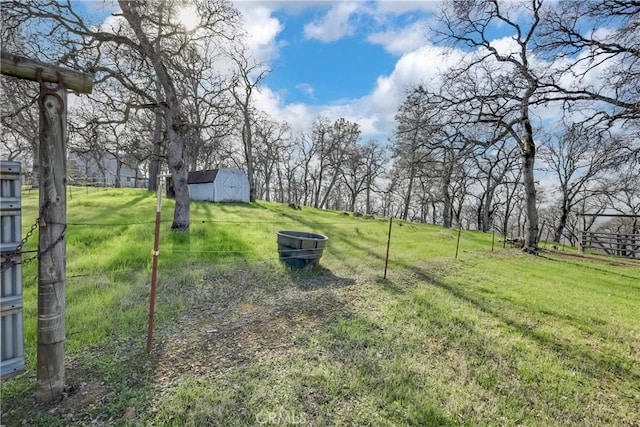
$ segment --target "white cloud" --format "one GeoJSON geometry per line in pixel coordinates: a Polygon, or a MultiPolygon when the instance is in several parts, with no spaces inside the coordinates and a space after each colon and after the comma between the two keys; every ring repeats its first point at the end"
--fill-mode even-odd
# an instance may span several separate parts
{"type": "MultiPolygon", "coordinates": [[[[384,141],[393,132],[395,112],[406,95],[406,90],[418,84],[424,84],[437,89],[439,83],[438,73],[458,64],[468,54],[455,49],[445,49],[433,45],[429,42],[427,32],[428,17],[422,14],[403,28],[381,14],[378,28],[388,28],[370,35],[367,41],[381,45],[389,52],[400,56],[391,74],[379,76],[373,90],[368,94],[359,98],[343,100],[323,105],[310,105],[302,103],[285,104],[282,96],[265,86],[256,95],[257,107],[279,120],[287,120],[295,130],[308,132],[314,119],[320,114],[334,120],[341,117],[360,123],[363,139],[374,138],[384,141]]],[[[402,13],[422,7],[432,9],[438,5],[432,2],[419,3],[415,2],[385,2],[370,4],[371,3],[336,3],[322,18],[307,25],[304,32],[307,37],[326,42],[333,41],[352,33],[356,22],[354,14],[366,14],[371,16],[384,8],[396,10],[387,13],[402,13]]],[[[560,103],[532,108],[532,117],[537,126],[554,121],[566,113],[560,103]]],[[[505,37],[491,42],[502,54],[515,54],[519,47],[512,38],[505,37]]],[[[559,58],[552,64],[531,56],[531,65],[540,68],[541,73],[563,61],[559,58]]],[[[585,80],[597,87],[604,65],[586,74],[585,80]]],[[[306,83],[291,82],[291,87],[303,92],[313,98],[313,87],[306,83]]],[[[275,39],[282,27],[278,21],[277,31],[273,31],[265,39],[275,46],[275,39]]],[[[269,18],[271,13],[262,13],[262,18],[269,18]]],[[[570,87],[576,82],[561,82],[570,87]]]]}
{"type": "MultiPolygon", "coordinates": [[[[521,48],[518,43],[512,36],[506,36],[501,38],[492,40],[491,44],[497,51],[500,55],[505,56],[510,56],[515,57],[519,59],[519,55],[521,51],[521,48]]],[[[488,50],[484,51],[488,53],[488,50]]]]}
{"type": "Polygon", "coordinates": [[[393,29],[371,34],[367,37],[367,41],[374,44],[378,44],[384,47],[387,52],[394,54],[402,54],[410,52],[419,48],[428,42],[427,31],[427,21],[417,21],[406,27],[398,29],[393,29]]]}
{"type": "Polygon", "coordinates": [[[410,12],[437,12],[446,1],[440,0],[380,0],[375,3],[375,6],[377,13],[384,14],[389,14],[389,13],[398,15],[410,12]]]}
{"type": "Polygon", "coordinates": [[[108,15],[104,20],[98,27],[97,30],[116,33],[124,26],[127,27],[125,18],[120,15],[108,15]]]}
{"type": "Polygon", "coordinates": [[[333,120],[342,117],[360,124],[363,139],[376,138],[383,141],[393,132],[395,114],[399,105],[405,98],[406,90],[418,84],[438,84],[435,80],[439,70],[446,68],[460,60],[461,54],[455,52],[449,56],[443,56],[444,49],[428,45],[404,55],[398,60],[392,74],[378,77],[375,89],[368,95],[356,99],[346,100],[338,104],[308,105],[299,103],[285,104],[280,96],[267,87],[262,87],[256,98],[257,107],[277,119],[288,121],[295,130],[308,131],[314,119],[319,115],[326,116],[333,120]]]}
{"type": "Polygon", "coordinates": [[[336,41],[346,36],[353,34],[355,27],[354,23],[350,21],[350,17],[358,8],[358,4],[351,2],[339,2],[330,9],[322,18],[307,24],[304,28],[304,34],[307,39],[313,39],[327,43],[336,41]]]}
{"type": "Polygon", "coordinates": [[[390,132],[393,124],[393,118],[398,106],[405,98],[406,90],[418,84],[424,84],[434,87],[438,86],[437,75],[439,71],[448,68],[453,64],[459,62],[461,54],[455,51],[445,57],[445,49],[430,45],[426,45],[421,48],[402,56],[398,61],[391,75],[379,77],[374,91],[366,97],[364,103],[379,112],[379,118],[380,132],[390,132]]]}
{"type": "Polygon", "coordinates": [[[309,84],[307,83],[300,83],[295,86],[296,88],[308,96],[312,98],[314,98],[315,89],[309,84]]]}
{"type": "Polygon", "coordinates": [[[313,119],[319,114],[317,110],[305,104],[299,103],[295,103],[284,105],[279,94],[275,92],[266,86],[262,86],[255,94],[254,100],[256,108],[267,113],[272,117],[278,120],[287,121],[295,131],[307,131],[310,129],[313,119]]]}
{"type": "Polygon", "coordinates": [[[266,62],[277,57],[281,45],[277,40],[277,36],[284,28],[281,22],[276,18],[271,15],[272,10],[266,7],[244,2],[236,2],[235,5],[242,15],[243,21],[243,27],[247,34],[246,40],[247,46],[254,57],[260,62],[266,62]]]}

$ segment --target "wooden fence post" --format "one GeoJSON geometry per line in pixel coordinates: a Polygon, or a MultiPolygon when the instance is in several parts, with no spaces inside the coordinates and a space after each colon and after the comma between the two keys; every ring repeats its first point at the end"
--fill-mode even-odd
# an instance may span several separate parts
{"type": "Polygon", "coordinates": [[[39,157],[40,165],[39,183],[40,217],[38,281],[38,333],[36,400],[40,402],[49,402],[60,399],[63,393],[65,377],[64,356],[65,326],[66,241],[65,237],[66,225],[66,89],[62,83],[57,85],[41,82],[39,99],[40,123],[39,157]]]}
{"type": "Polygon", "coordinates": [[[66,247],[66,123],[67,88],[80,93],[92,93],[93,76],[88,74],[8,53],[2,51],[0,73],[40,83],[39,101],[40,127],[38,160],[39,164],[39,179],[40,223],[38,257],[38,328],[36,401],[45,403],[60,399],[64,388],[65,375],[64,362],[65,320],[66,247]]]}

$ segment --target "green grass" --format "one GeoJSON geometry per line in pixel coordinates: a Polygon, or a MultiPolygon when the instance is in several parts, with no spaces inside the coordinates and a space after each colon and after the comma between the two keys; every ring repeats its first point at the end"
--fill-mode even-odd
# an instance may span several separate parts
{"type": "MultiPolygon", "coordinates": [[[[193,203],[191,233],[171,233],[172,201],[164,200],[154,349],[149,356],[145,351],[155,196],[142,190],[73,189],[68,205],[67,282],[67,384],[73,386],[61,403],[34,406],[37,290],[35,262],[24,266],[27,372],[2,384],[2,422],[7,425],[61,426],[74,425],[307,425],[638,425],[640,409],[640,263],[559,251],[544,252],[540,257],[527,256],[514,249],[491,248],[492,235],[462,231],[458,259],[454,259],[458,231],[400,221],[393,222],[387,280],[383,279],[389,219],[370,220],[308,208],[296,212],[285,205],[263,202],[248,205],[193,203]],[[330,238],[319,269],[296,271],[281,265],[277,259],[275,231],[300,230],[325,234],[330,238]]],[[[23,230],[34,221],[37,209],[37,193],[23,194],[23,230]]]]}

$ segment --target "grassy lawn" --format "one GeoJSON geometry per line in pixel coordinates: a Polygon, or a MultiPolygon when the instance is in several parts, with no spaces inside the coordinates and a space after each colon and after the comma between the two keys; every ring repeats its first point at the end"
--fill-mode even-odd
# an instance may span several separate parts
{"type": "MultiPolygon", "coordinates": [[[[457,230],[399,221],[393,223],[387,280],[383,279],[389,219],[366,219],[308,208],[298,211],[281,204],[262,202],[249,205],[193,203],[190,234],[170,233],[173,202],[164,201],[154,348],[149,356],[145,352],[155,195],[141,190],[73,189],[68,204],[67,283],[67,394],[55,405],[34,405],[35,379],[37,295],[35,262],[24,266],[24,287],[27,372],[2,384],[2,423],[9,426],[127,425],[220,426],[251,425],[422,425],[640,425],[640,263],[554,250],[535,258],[497,245],[492,252],[492,235],[463,231],[456,261],[457,230]],[[278,263],[275,232],[279,230],[313,231],[330,237],[319,269],[294,271],[278,263]]],[[[37,192],[23,193],[23,230],[27,230],[37,215],[37,192]]],[[[25,249],[33,248],[38,239],[34,236],[25,249]]]]}

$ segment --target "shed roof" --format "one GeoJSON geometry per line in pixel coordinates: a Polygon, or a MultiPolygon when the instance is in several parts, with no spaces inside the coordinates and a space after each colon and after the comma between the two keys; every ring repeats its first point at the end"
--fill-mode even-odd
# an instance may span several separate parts
{"type": "Polygon", "coordinates": [[[188,184],[192,184],[207,183],[214,181],[218,172],[218,169],[212,169],[214,170],[193,171],[188,173],[188,184]]]}

